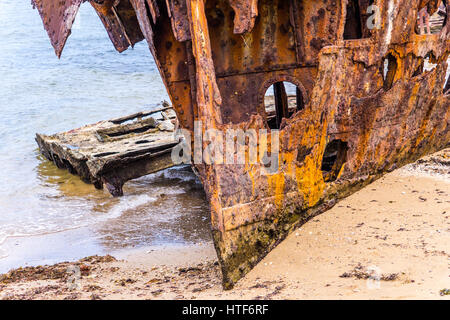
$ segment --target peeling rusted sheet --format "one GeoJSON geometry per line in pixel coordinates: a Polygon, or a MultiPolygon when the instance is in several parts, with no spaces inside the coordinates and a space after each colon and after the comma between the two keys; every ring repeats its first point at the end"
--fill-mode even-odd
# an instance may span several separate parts
{"type": "Polygon", "coordinates": [[[129,0],[103,0],[99,1],[98,0],[90,2],[104,25],[113,44],[117,51],[122,52],[133,46],[138,42],[142,41],[144,38],[138,23],[135,12],[129,0]]]}
{"type": "Polygon", "coordinates": [[[186,41],[191,39],[189,24],[189,20],[187,14],[187,4],[185,0],[166,0],[167,6],[168,14],[171,20],[172,25],[172,29],[177,41],[186,41]]]}
{"type": "Polygon", "coordinates": [[[237,34],[242,34],[251,31],[255,23],[255,20],[258,15],[258,0],[228,0],[232,8],[234,9],[235,13],[234,26],[235,24],[234,31],[237,34]]]}
{"type": "MultiPolygon", "coordinates": [[[[137,20],[157,64],[182,127],[193,131],[195,120],[202,121],[202,130],[268,130],[270,141],[273,130],[264,102],[266,91],[274,84],[279,121],[273,121],[280,130],[279,171],[268,175],[263,164],[196,164],[196,169],[202,181],[211,206],[212,232],[223,275],[224,287],[230,288],[296,227],[387,172],[450,144],[450,109],[449,80],[446,74],[450,52],[450,2],[443,2],[447,17],[441,30],[434,34],[418,34],[418,12],[423,9],[432,15],[442,2],[435,0],[330,0],[326,1],[300,0],[116,0],[113,6],[129,13],[129,19],[121,18],[122,26],[116,24],[111,36],[121,50],[127,46],[123,36],[136,28],[137,20]],[[290,82],[296,86],[298,104],[295,112],[289,112],[282,82],[290,82]],[[376,4],[380,21],[367,22],[374,17],[368,11],[371,4],[376,4]],[[432,70],[426,71],[426,62],[436,64],[432,70]]],[[[109,10],[111,2],[107,2],[98,9],[109,10]]],[[[266,150],[270,153],[273,147],[270,142],[266,150]]],[[[60,12],[46,11],[57,17],[60,12]]],[[[112,15],[106,11],[100,16],[112,15]]]]}
{"type": "Polygon", "coordinates": [[[199,120],[205,123],[207,128],[215,128],[222,123],[220,107],[222,103],[222,98],[216,80],[216,75],[212,56],[210,40],[205,10],[204,4],[204,0],[187,0],[187,10],[190,23],[191,36],[193,45],[192,48],[196,63],[197,83],[197,100],[199,112],[199,120]]]}
{"type": "Polygon", "coordinates": [[[37,8],[42,19],[46,30],[49,36],[51,43],[55,50],[56,55],[60,57],[66,42],[71,33],[71,29],[81,4],[84,0],[51,1],[42,0],[32,0],[33,6],[37,8]]]}
{"type": "Polygon", "coordinates": [[[146,0],[129,0],[132,5],[138,22],[143,34],[149,45],[152,54],[155,54],[154,43],[154,34],[150,20],[147,14],[146,4],[146,0]]]}
{"type": "MultiPolygon", "coordinates": [[[[155,63],[160,73],[164,83],[170,95],[171,93],[168,86],[167,74],[164,70],[164,68],[161,64],[161,60],[158,55],[155,45],[155,34],[147,12],[147,7],[145,6],[150,4],[144,0],[129,0],[133,8],[138,22],[144,36],[148,44],[151,53],[155,61],[155,63]]],[[[155,9],[157,8],[156,2],[153,2],[154,9],[150,12],[157,12],[154,10],[157,10],[159,17],[159,9],[155,9]]],[[[153,15],[153,13],[150,14],[153,15]]]]}

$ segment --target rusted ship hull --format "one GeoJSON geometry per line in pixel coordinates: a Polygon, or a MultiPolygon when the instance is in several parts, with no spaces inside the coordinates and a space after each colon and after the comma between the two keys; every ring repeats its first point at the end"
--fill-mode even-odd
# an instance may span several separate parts
{"type": "MultiPolygon", "coordinates": [[[[431,14],[443,3],[448,18],[450,3],[428,0],[358,0],[207,0],[122,0],[118,1],[90,1],[103,21],[114,44],[119,51],[145,37],[165,83],[182,127],[194,133],[195,121],[201,122],[202,133],[215,129],[224,133],[233,130],[269,131],[267,153],[275,152],[272,137],[279,128],[279,150],[277,160],[277,171],[268,173],[264,164],[247,161],[241,165],[196,163],[195,167],[202,181],[211,206],[212,231],[223,274],[224,288],[230,288],[294,228],[385,173],[449,145],[450,140],[449,123],[450,98],[446,73],[450,47],[450,22],[446,17],[438,33],[418,35],[418,13],[425,7],[431,14]],[[276,104],[277,120],[273,126],[269,124],[264,103],[266,90],[273,85],[276,104]],[[297,87],[297,111],[291,115],[286,110],[284,82],[290,82],[297,87]],[[435,67],[431,70],[425,70],[429,62],[435,67]]],[[[54,15],[53,23],[45,23],[58,56],[67,37],[70,23],[58,24],[74,17],[73,8],[78,7],[82,0],[66,1],[67,11],[51,0],[34,0],[45,22],[54,15]]],[[[247,160],[250,149],[246,147],[247,160]]]]}

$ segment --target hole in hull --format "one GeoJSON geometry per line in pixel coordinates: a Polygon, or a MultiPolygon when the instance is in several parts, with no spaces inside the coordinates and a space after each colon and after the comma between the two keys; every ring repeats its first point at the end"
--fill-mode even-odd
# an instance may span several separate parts
{"type": "Polygon", "coordinates": [[[383,67],[383,74],[384,88],[386,91],[392,88],[392,86],[394,82],[397,71],[398,66],[397,59],[391,54],[389,54],[384,60],[382,67],[383,67]]]}
{"type": "Polygon", "coordinates": [[[436,60],[430,55],[432,54],[428,54],[425,59],[424,64],[424,71],[430,71],[434,70],[437,66],[437,64],[432,62],[432,61],[436,60]]]}
{"type": "Polygon", "coordinates": [[[361,39],[363,35],[359,2],[358,0],[349,0],[347,6],[347,11],[345,27],[344,32],[344,40],[361,39]]]}
{"type": "Polygon", "coordinates": [[[304,109],[304,97],[301,89],[300,89],[294,84],[290,82],[277,82],[270,86],[265,95],[265,110],[268,124],[271,129],[280,129],[283,119],[288,119],[296,112],[304,109]],[[273,93],[273,101],[271,98],[273,93]]]}
{"type": "Polygon", "coordinates": [[[425,35],[436,34],[440,33],[445,24],[447,20],[447,15],[445,2],[441,1],[437,11],[435,13],[431,14],[428,12],[427,7],[423,8],[419,13],[415,30],[416,33],[420,35],[425,35]]]}
{"type": "Polygon", "coordinates": [[[443,91],[444,95],[446,95],[450,94],[450,73],[447,78],[446,82],[444,86],[444,90],[443,91]]]}
{"type": "Polygon", "coordinates": [[[336,180],[343,166],[347,160],[347,156],[348,146],[347,142],[337,139],[339,140],[334,140],[327,144],[324,154],[322,162],[322,170],[325,182],[331,182],[336,180]]]}
{"type": "Polygon", "coordinates": [[[378,20],[377,13],[377,9],[373,8],[374,0],[349,0],[347,5],[347,9],[346,22],[344,30],[344,40],[351,40],[369,38],[373,29],[377,27],[378,20]]]}
{"type": "Polygon", "coordinates": [[[436,60],[431,52],[427,54],[420,64],[416,70],[413,74],[412,77],[416,77],[426,72],[434,70],[437,66],[437,64],[432,62],[436,61],[436,60]]]}

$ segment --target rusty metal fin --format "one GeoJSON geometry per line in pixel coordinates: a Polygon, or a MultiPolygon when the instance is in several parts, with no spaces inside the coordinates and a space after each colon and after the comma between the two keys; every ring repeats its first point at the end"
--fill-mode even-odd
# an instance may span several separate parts
{"type": "Polygon", "coordinates": [[[123,52],[131,46],[132,47],[138,42],[142,41],[144,38],[139,25],[134,9],[129,0],[114,1],[112,0],[107,0],[100,2],[90,1],[90,2],[104,25],[111,40],[114,46],[118,52],[123,52]]]}
{"type": "Polygon", "coordinates": [[[59,59],[67,40],[71,33],[71,29],[82,2],[87,0],[70,0],[62,1],[40,0],[32,0],[33,7],[38,9],[40,15],[53,47],[59,59]]]}

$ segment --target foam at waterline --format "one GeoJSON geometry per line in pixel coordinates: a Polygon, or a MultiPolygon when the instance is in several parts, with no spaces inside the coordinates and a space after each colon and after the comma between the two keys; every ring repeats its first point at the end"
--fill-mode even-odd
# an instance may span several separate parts
{"type": "MultiPolygon", "coordinates": [[[[90,226],[90,225],[98,223],[103,223],[111,219],[116,219],[126,212],[157,200],[156,198],[143,194],[145,195],[134,195],[123,197],[120,199],[119,203],[102,215],[92,215],[87,219],[81,223],[77,222],[78,224],[74,226],[63,225],[59,222],[53,222],[46,220],[38,221],[39,223],[26,223],[20,228],[15,224],[8,224],[3,226],[4,231],[0,231],[0,259],[8,257],[8,252],[4,249],[2,247],[7,240],[13,238],[21,238],[42,236],[64,232],[90,226]]],[[[68,217],[69,219],[75,217],[68,217]]]]}
{"type": "Polygon", "coordinates": [[[167,170],[162,172],[162,178],[169,179],[175,179],[180,180],[184,182],[189,182],[196,181],[200,182],[198,178],[193,172],[181,167],[181,169],[175,169],[177,168],[167,170]]]}
{"type": "MultiPolygon", "coordinates": [[[[114,206],[108,213],[107,215],[104,215],[102,220],[116,219],[120,217],[124,213],[128,211],[133,210],[139,207],[156,201],[158,199],[145,194],[140,195],[130,195],[121,197],[119,203],[114,206]]],[[[98,221],[101,222],[103,221],[98,221]]]]}
{"type": "MultiPolygon", "coordinates": [[[[121,202],[109,212],[108,219],[117,219],[127,212],[132,212],[140,207],[145,214],[141,215],[142,219],[147,223],[157,225],[160,223],[166,223],[172,221],[185,215],[185,210],[182,209],[176,201],[172,204],[173,206],[169,208],[164,204],[158,208],[156,208],[150,204],[165,198],[152,197],[145,194],[138,196],[131,196],[135,199],[133,203],[129,203],[130,196],[128,197],[121,198],[121,202]]],[[[182,189],[175,189],[168,187],[158,188],[157,194],[167,196],[176,196],[187,193],[182,189]]],[[[126,223],[126,218],[121,222],[126,223]]],[[[133,219],[139,219],[136,215],[133,219]]]]}
{"type": "Polygon", "coordinates": [[[185,182],[189,183],[197,181],[199,183],[201,182],[196,175],[191,171],[189,165],[183,165],[171,168],[152,174],[138,178],[129,182],[130,184],[139,185],[147,185],[156,183],[161,182],[166,183],[171,180],[173,180],[176,182],[185,182]]]}
{"type": "Polygon", "coordinates": [[[38,236],[42,236],[59,233],[77,229],[82,227],[84,226],[74,226],[76,227],[53,230],[48,230],[40,232],[34,231],[35,232],[25,233],[12,232],[11,234],[0,233],[0,259],[4,259],[8,257],[9,257],[9,255],[8,251],[2,248],[2,247],[8,239],[17,238],[25,238],[38,236]]]}

